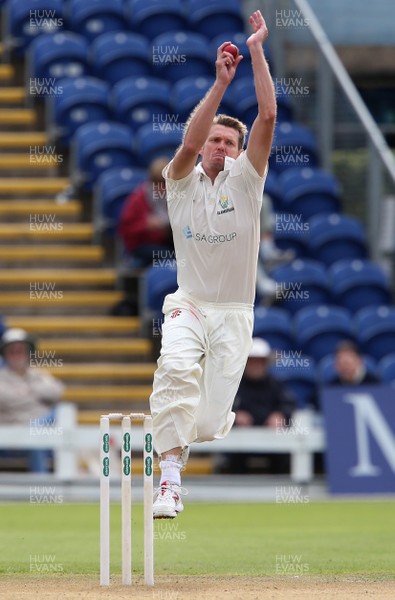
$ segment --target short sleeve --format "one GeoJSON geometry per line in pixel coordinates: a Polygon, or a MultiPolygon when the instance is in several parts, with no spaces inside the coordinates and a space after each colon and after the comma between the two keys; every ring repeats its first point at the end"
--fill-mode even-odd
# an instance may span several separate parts
{"type": "Polygon", "coordinates": [[[172,161],[170,161],[162,171],[162,175],[165,180],[166,186],[166,195],[168,204],[177,203],[181,200],[183,200],[191,196],[196,178],[197,174],[196,167],[194,167],[190,173],[184,178],[176,180],[171,179],[168,175],[172,161]]]}

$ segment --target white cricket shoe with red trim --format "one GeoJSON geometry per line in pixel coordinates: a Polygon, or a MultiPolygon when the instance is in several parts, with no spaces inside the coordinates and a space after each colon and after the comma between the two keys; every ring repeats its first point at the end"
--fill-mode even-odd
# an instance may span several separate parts
{"type": "Polygon", "coordinates": [[[181,495],[185,495],[189,492],[175,483],[164,481],[160,486],[155,493],[153,508],[153,519],[159,519],[174,518],[185,509],[182,502],[181,495]]]}

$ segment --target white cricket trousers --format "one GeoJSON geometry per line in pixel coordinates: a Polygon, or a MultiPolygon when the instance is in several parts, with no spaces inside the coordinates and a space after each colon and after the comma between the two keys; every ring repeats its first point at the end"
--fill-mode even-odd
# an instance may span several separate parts
{"type": "Polygon", "coordinates": [[[166,296],[163,308],[165,318],[162,330],[162,348],[154,378],[153,391],[150,397],[150,406],[153,419],[155,451],[159,454],[176,447],[186,447],[192,443],[224,438],[232,427],[235,417],[232,407],[252,344],[253,306],[246,304],[220,304],[199,301],[179,289],[173,294],[166,296]]]}

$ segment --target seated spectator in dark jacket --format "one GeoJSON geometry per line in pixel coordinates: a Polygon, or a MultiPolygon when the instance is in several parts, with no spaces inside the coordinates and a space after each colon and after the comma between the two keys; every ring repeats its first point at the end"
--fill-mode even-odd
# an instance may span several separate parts
{"type": "Polygon", "coordinates": [[[167,158],[156,158],[149,167],[149,179],[133,191],[126,200],[123,207],[118,228],[118,232],[128,253],[135,258],[139,266],[150,266],[156,256],[163,264],[174,257],[171,229],[168,216],[165,184],[162,174],[162,170],[169,162],[167,158]]]}
{"type": "MultiPolygon", "coordinates": [[[[236,414],[235,425],[241,427],[262,426],[276,428],[282,428],[288,425],[295,406],[295,401],[288,393],[280,382],[268,372],[271,358],[271,348],[265,340],[258,338],[254,338],[253,343],[245,369],[234,404],[234,410],[236,414]]],[[[242,454],[234,454],[229,457],[228,469],[234,472],[244,472],[248,470],[248,463],[254,455],[242,454]]],[[[270,468],[272,472],[283,472],[288,470],[288,461],[287,456],[277,454],[270,457],[270,468]]]]}
{"type": "Polygon", "coordinates": [[[333,385],[353,385],[374,384],[379,382],[379,379],[372,373],[367,371],[365,365],[357,347],[352,341],[343,341],[338,344],[335,354],[335,368],[337,375],[330,383],[333,385]]]}
{"type": "Polygon", "coordinates": [[[235,424],[241,426],[257,426],[280,427],[288,424],[295,406],[293,398],[287,393],[282,384],[273,377],[268,371],[270,364],[271,350],[269,345],[264,339],[254,338],[253,343],[236,398],[234,408],[236,415],[235,424]]]}

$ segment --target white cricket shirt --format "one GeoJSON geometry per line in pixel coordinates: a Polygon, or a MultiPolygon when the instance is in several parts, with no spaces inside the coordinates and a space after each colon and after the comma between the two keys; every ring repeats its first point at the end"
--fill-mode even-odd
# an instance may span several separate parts
{"type": "Polygon", "coordinates": [[[253,304],[255,296],[256,271],[260,237],[260,228],[259,217],[262,201],[263,188],[267,173],[267,168],[264,176],[260,177],[248,159],[245,151],[236,159],[225,157],[224,170],[219,173],[213,185],[200,163],[183,179],[173,180],[168,177],[170,162],[162,172],[166,181],[167,199],[170,222],[172,228],[177,264],[177,277],[179,288],[197,299],[208,302],[253,304]]]}

